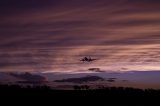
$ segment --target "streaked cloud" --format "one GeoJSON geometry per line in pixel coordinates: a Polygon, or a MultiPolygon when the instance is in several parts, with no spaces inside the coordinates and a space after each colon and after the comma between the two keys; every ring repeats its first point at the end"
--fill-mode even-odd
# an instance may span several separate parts
{"type": "Polygon", "coordinates": [[[70,70],[74,71],[79,70],[84,70],[95,66],[105,70],[118,70],[125,66],[129,71],[136,67],[140,70],[147,70],[155,68],[157,69],[159,63],[160,33],[160,6],[158,0],[99,0],[101,1],[93,0],[45,0],[47,1],[39,0],[29,0],[25,1],[17,0],[6,0],[0,2],[0,10],[1,14],[0,31],[1,34],[0,39],[0,70],[3,71],[58,71],[66,71],[70,70]],[[86,64],[79,62],[79,58],[89,55],[99,59],[98,61],[90,64],[86,64]]]}

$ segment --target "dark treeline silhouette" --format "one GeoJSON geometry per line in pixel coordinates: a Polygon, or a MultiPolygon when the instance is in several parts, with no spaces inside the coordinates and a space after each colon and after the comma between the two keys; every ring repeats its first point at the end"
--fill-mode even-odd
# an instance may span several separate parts
{"type": "Polygon", "coordinates": [[[47,90],[51,90],[51,88],[50,87],[45,85],[41,86],[29,86],[31,85],[26,86],[14,85],[9,85],[3,84],[5,85],[1,84],[0,87],[0,91],[5,91],[3,92],[8,91],[6,92],[15,91],[25,91],[23,90],[27,91],[28,89],[28,91],[33,90],[43,90],[41,91],[45,90],[43,91],[47,90]]]}
{"type": "Polygon", "coordinates": [[[89,90],[90,87],[88,85],[84,85],[80,86],[76,85],[72,87],[74,88],[72,89],[77,90],[89,90]]]}
{"type": "Polygon", "coordinates": [[[160,104],[160,90],[146,89],[142,90],[142,89],[131,88],[117,87],[99,87],[99,89],[92,89],[87,85],[82,85],[80,86],[76,85],[72,87],[76,90],[54,90],[47,86],[25,86],[25,87],[17,85],[0,85],[0,93],[2,98],[7,100],[15,98],[18,100],[22,100],[23,99],[26,103],[26,99],[27,101],[32,100],[35,102],[47,104],[52,103],[50,104],[56,105],[54,104],[63,105],[64,102],[66,106],[67,105],[72,105],[77,106],[75,105],[87,106],[85,105],[91,106],[95,105],[100,106],[159,106],[160,104]]]}

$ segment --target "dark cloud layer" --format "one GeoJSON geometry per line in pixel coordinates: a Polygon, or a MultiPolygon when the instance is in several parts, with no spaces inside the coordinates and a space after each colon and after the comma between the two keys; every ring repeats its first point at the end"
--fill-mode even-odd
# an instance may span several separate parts
{"type": "Polygon", "coordinates": [[[54,70],[62,71],[67,71],[69,70],[74,71],[75,69],[80,70],[91,68],[93,65],[105,69],[111,68],[116,65],[118,70],[122,65],[130,69],[134,68],[138,65],[141,65],[139,69],[158,69],[160,40],[160,6],[158,0],[98,0],[44,0],[29,0],[25,1],[19,0],[6,0],[0,2],[0,40],[0,71],[56,71],[54,70]],[[101,60],[91,64],[83,64],[78,61],[82,56],[90,55],[101,60]]]}

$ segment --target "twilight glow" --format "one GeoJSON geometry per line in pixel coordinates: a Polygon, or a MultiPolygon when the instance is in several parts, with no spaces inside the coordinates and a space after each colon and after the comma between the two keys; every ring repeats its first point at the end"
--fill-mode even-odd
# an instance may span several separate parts
{"type": "Polygon", "coordinates": [[[87,72],[88,68],[97,67],[105,71],[128,71],[137,70],[141,71],[156,70],[160,70],[160,0],[4,0],[0,2],[0,67],[0,71],[28,71],[32,72],[36,71],[43,72],[79,72],[77,71],[87,72]],[[90,63],[84,63],[79,60],[85,56],[90,56],[99,60],[90,63]]]}

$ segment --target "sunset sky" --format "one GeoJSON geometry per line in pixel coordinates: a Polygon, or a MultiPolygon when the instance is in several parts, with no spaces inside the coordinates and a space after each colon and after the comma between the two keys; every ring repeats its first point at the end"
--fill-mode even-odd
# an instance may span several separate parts
{"type": "Polygon", "coordinates": [[[134,70],[141,71],[160,70],[160,0],[1,0],[0,3],[0,72],[5,71],[18,71],[23,72],[27,71],[32,72],[60,72],[64,73],[71,72],[87,72],[88,68],[96,67],[106,71],[129,71],[134,70]],[[85,56],[90,56],[99,60],[89,63],[84,63],[79,60],[85,56]]]}

